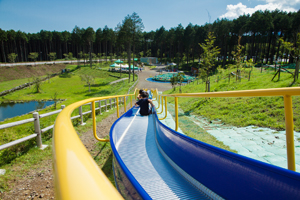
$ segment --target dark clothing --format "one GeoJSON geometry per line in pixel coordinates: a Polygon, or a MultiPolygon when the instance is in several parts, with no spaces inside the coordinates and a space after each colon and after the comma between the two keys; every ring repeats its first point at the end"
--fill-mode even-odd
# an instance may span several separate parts
{"type": "Polygon", "coordinates": [[[149,109],[149,105],[148,98],[143,98],[145,99],[140,99],[136,104],[140,106],[140,114],[143,115],[147,115],[151,114],[151,110],[149,109]]]}

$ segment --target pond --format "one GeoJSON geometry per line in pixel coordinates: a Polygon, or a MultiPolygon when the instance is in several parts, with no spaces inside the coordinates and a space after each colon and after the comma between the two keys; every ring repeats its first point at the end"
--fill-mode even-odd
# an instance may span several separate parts
{"type": "Polygon", "coordinates": [[[29,101],[31,102],[12,103],[4,103],[0,104],[0,121],[4,121],[5,119],[10,118],[28,113],[38,109],[42,109],[50,105],[54,104],[54,101],[29,101]]]}

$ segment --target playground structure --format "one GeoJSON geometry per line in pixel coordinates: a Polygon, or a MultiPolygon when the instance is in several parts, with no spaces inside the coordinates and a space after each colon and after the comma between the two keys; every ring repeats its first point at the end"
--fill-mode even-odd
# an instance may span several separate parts
{"type": "Polygon", "coordinates": [[[72,125],[70,118],[72,111],[81,105],[91,102],[93,119],[93,129],[95,138],[104,142],[109,141],[97,137],[95,118],[95,101],[103,100],[109,98],[116,98],[117,114],[119,118],[119,99],[124,97],[124,108],[126,112],[126,103],[125,98],[129,97],[132,104],[132,97],[137,94],[112,96],[87,99],[68,106],[58,115],[54,128],[53,148],[56,197],[60,199],[122,199],[122,195],[125,199],[172,199],[176,198],[217,199],[264,199],[268,198],[279,199],[298,199],[300,195],[300,174],[295,172],[295,160],[293,126],[292,96],[300,95],[300,88],[281,88],[274,89],[204,93],[195,93],[164,95],[158,95],[158,90],[152,90],[154,99],[158,102],[157,112],[167,114],[167,97],[175,98],[175,127],[167,127],[161,123],[156,114],[145,117],[139,116],[137,109],[132,108],[113,124],[110,134],[110,140],[114,156],[113,161],[115,180],[119,193],[113,186],[99,168],[81,142],[72,125]],[[286,135],[288,166],[288,170],[264,163],[220,149],[198,141],[176,132],[178,128],[178,98],[187,97],[257,97],[260,96],[284,96],[284,101],[286,124],[286,135]]]}
{"type": "MultiPolygon", "coordinates": [[[[163,74],[157,75],[151,78],[154,80],[157,81],[166,82],[170,82],[172,78],[178,75],[178,73],[165,73],[167,74],[163,74]]],[[[186,75],[182,75],[183,79],[183,82],[189,82],[194,80],[195,78],[191,76],[186,75]]]]}

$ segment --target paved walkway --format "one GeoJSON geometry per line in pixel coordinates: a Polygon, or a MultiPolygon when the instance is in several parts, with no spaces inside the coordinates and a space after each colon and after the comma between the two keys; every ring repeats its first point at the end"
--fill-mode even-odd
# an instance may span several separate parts
{"type": "Polygon", "coordinates": [[[120,82],[129,78],[121,78],[123,79],[119,79],[115,81],[109,83],[109,85],[120,82]]]}
{"type": "Polygon", "coordinates": [[[172,89],[172,88],[171,84],[161,83],[151,82],[146,80],[147,78],[152,77],[159,74],[158,69],[154,68],[150,69],[149,67],[145,67],[145,68],[146,69],[139,73],[139,82],[136,87],[140,89],[146,88],[151,89],[151,88],[156,89],[156,87],[159,91],[163,91],[167,90],[172,89]]]}

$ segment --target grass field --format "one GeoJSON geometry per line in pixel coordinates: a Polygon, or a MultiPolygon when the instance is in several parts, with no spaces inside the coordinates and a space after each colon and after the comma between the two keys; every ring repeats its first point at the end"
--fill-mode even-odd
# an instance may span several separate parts
{"type": "MultiPolygon", "coordinates": [[[[120,73],[107,72],[109,64],[98,64],[91,68],[88,66],[82,66],[78,68],[77,65],[69,65],[65,68],[70,69],[71,73],[62,74],[42,83],[40,93],[36,93],[33,87],[14,92],[1,98],[1,101],[32,100],[45,100],[53,98],[54,93],[58,93],[57,99],[65,99],[57,105],[57,110],[62,105],[68,105],[83,99],[94,97],[107,96],[121,94],[126,94],[133,82],[128,83],[128,80],[123,81],[110,85],[110,82],[120,79],[120,73]],[[94,75],[95,79],[90,91],[88,86],[85,82],[81,81],[80,74],[94,75]]],[[[0,168],[7,169],[6,175],[0,177],[0,192],[10,189],[8,183],[12,183],[16,179],[24,177],[28,171],[43,166],[43,161],[51,159],[52,155],[52,129],[42,134],[42,143],[50,146],[43,151],[35,148],[35,139],[14,146],[4,150],[0,151],[0,168]]],[[[33,133],[34,129],[33,123],[28,123],[23,125],[0,130],[0,145],[24,137],[33,133]]],[[[98,147],[93,151],[99,151],[101,148],[101,152],[94,158],[99,165],[111,180],[113,183],[113,178],[111,170],[108,166],[111,161],[111,150],[109,144],[102,147],[99,142],[98,147]]],[[[82,133],[88,130],[92,127],[92,121],[89,115],[84,115],[86,126],[77,126],[79,123],[79,118],[72,121],[76,131],[82,133]]],[[[41,129],[53,124],[57,114],[40,119],[41,129]]],[[[23,84],[24,79],[19,79],[4,82],[0,84],[1,89],[14,85],[23,84]]],[[[28,114],[21,116],[12,118],[0,123],[1,124],[32,118],[32,114],[28,114]]],[[[98,123],[116,111],[112,109],[107,112],[102,112],[102,115],[98,115],[96,119],[98,123]]],[[[54,110],[53,105],[38,112],[40,114],[50,112],[54,110]]],[[[89,110],[90,106],[83,106],[83,111],[89,110]]],[[[71,114],[78,115],[78,108],[71,114]]],[[[122,78],[127,78],[129,74],[122,74],[122,78]]]]}
{"type": "MultiPolygon", "coordinates": [[[[186,112],[204,116],[210,120],[218,119],[225,123],[237,126],[243,126],[254,125],[264,127],[268,127],[280,130],[285,128],[284,108],[283,97],[250,97],[248,98],[179,98],[179,106],[186,112]]],[[[235,80],[235,76],[231,76],[231,79],[229,83],[228,74],[235,70],[225,71],[221,75],[220,73],[210,77],[211,89],[212,92],[217,91],[248,90],[270,88],[295,87],[299,87],[299,81],[293,84],[293,79],[289,73],[282,73],[279,82],[276,77],[274,81],[270,81],[275,74],[274,70],[263,70],[262,74],[259,69],[254,68],[251,73],[251,78],[249,82],[248,79],[249,69],[244,70],[242,75],[243,77],[240,83],[235,80]]],[[[205,92],[205,83],[202,83],[202,80],[198,80],[198,85],[196,81],[182,87],[182,93],[190,93],[205,92]]],[[[300,110],[300,98],[296,95],[293,99],[294,121],[296,131],[300,131],[300,122],[299,118],[300,110]]],[[[178,86],[175,90],[171,90],[164,92],[166,94],[179,93],[179,89],[178,86]]],[[[174,99],[169,97],[168,101],[174,104],[174,99]]]]}

